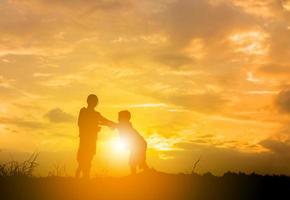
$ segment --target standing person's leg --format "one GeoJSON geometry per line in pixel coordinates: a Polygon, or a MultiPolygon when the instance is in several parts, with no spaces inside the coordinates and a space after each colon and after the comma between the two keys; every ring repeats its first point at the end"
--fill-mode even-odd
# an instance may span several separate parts
{"type": "Polygon", "coordinates": [[[81,139],[80,141],[79,148],[77,154],[77,159],[78,165],[76,170],[75,175],[76,178],[80,178],[80,177],[82,170],[82,162],[83,158],[81,146],[81,139]]]}
{"type": "Polygon", "coordinates": [[[79,157],[78,160],[78,166],[76,170],[75,175],[76,178],[80,178],[81,176],[84,177],[84,173],[86,164],[86,160],[84,155],[83,155],[79,157]]]}
{"type": "Polygon", "coordinates": [[[87,144],[86,155],[87,153],[86,158],[85,164],[83,170],[83,177],[87,179],[91,178],[90,177],[91,167],[93,158],[96,153],[97,139],[98,138],[94,138],[92,139],[91,137],[91,140],[88,140],[86,146],[87,144]]]}
{"type": "Polygon", "coordinates": [[[84,138],[80,138],[80,146],[78,155],[79,167],[77,170],[76,174],[78,173],[82,173],[83,177],[84,178],[89,179],[90,177],[91,163],[96,151],[96,139],[91,137],[82,137],[84,138]]]}
{"type": "Polygon", "coordinates": [[[89,157],[88,155],[84,161],[82,169],[83,175],[84,178],[88,179],[90,178],[91,162],[93,158],[94,157],[90,155],[89,157]]]}
{"type": "Polygon", "coordinates": [[[79,163],[78,166],[76,170],[75,175],[76,178],[80,178],[81,168],[79,163]]]}

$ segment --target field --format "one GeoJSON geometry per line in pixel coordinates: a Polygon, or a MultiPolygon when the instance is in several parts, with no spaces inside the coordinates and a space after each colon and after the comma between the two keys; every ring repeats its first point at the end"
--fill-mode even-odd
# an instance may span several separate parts
{"type": "Polygon", "coordinates": [[[151,170],[147,172],[141,173],[134,176],[129,176],[116,178],[94,178],[90,180],[77,179],[70,177],[4,177],[0,178],[0,199],[13,199],[30,200],[34,199],[41,200],[62,200],[66,199],[70,200],[77,199],[134,199],[138,200],[147,199],[164,199],[169,200],[174,199],[178,200],[185,199],[196,199],[200,200],[205,199],[235,200],[240,199],[267,199],[274,195],[273,199],[290,199],[290,194],[288,191],[290,187],[290,178],[285,176],[263,176],[254,174],[248,175],[243,174],[227,173],[220,177],[213,176],[209,173],[204,175],[190,174],[168,174],[151,170]]]}

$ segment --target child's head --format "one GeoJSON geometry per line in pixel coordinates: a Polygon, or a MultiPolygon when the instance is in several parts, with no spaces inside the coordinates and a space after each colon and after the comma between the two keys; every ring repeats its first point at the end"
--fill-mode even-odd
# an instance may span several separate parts
{"type": "Polygon", "coordinates": [[[118,121],[121,122],[129,122],[131,118],[131,115],[129,111],[127,110],[123,110],[122,112],[121,110],[118,114],[118,121]]]}
{"type": "Polygon", "coordinates": [[[91,107],[95,108],[97,106],[98,102],[98,97],[96,95],[92,94],[90,94],[87,98],[87,103],[89,107],[91,107]]]}

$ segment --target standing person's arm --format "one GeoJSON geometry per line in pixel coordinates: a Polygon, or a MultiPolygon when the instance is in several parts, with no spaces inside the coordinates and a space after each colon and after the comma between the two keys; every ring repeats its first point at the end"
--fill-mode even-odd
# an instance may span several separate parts
{"type": "Polygon", "coordinates": [[[99,113],[98,112],[98,116],[100,124],[100,125],[104,125],[112,128],[115,128],[117,124],[116,123],[112,121],[107,119],[104,117],[99,113]]]}

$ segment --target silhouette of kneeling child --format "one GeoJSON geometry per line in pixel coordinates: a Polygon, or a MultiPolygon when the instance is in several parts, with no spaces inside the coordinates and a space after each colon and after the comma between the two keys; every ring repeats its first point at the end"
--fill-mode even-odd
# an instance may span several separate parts
{"type": "Polygon", "coordinates": [[[130,168],[132,174],[136,174],[137,168],[137,167],[140,169],[147,170],[148,168],[146,161],[146,157],[147,143],[145,139],[139,134],[137,130],[134,129],[130,121],[131,117],[131,115],[129,111],[125,110],[118,112],[118,121],[119,123],[115,125],[115,128],[117,128],[119,132],[121,139],[122,140],[126,141],[128,148],[130,152],[129,161],[130,168]]]}

